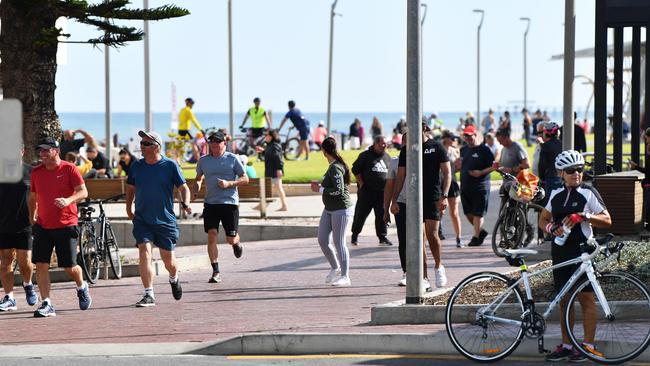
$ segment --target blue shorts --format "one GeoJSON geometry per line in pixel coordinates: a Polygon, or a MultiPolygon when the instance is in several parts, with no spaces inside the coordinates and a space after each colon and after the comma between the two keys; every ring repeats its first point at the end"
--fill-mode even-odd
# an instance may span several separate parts
{"type": "Polygon", "coordinates": [[[161,225],[163,224],[153,225],[134,220],[132,233],[136,240],[136,247],[140,244],[147,242],[150,242],[159,248],[169,251],[174,251],[176,243],[179,237],[179,230],[176,224],[161,225]]]}
{"type": "Polygon", "coordinates": [[[310,130],[309,127],[305,126],[303,126],[297,128],[299,133],[299,136],[301,141],[305,141],[309,139],[309,134],[310,130]]]}

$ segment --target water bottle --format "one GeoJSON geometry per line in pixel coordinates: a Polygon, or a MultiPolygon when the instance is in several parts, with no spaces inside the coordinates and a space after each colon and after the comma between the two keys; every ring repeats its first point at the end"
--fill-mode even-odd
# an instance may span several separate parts
{"type": "Polygon", "coordinates": [[[571,232],[571,229],[569,228],[565,225],[563,225],[563,232],[562,236],[555,237],[554,242],[556,244],[559,246],[563,246],[565,243],[571,232]]]}

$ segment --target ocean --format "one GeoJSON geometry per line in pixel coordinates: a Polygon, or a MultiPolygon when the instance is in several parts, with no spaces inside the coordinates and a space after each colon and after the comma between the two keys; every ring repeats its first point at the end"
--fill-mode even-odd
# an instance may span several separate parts
{"type": "MultiPolygon", "coordinates": [[[[396,112],[381,112],[377,113],[367,112],[347,112],[343,113],[332,113],[332,132],[342,132],[347,134],[350,125],[356,117],[361,120],[367,135],[370,135],[370,127],[373,117],[377,116],[384,128],[384,133],[390,138],[392,130],[404,113],[396,112]]],[[[100,141],[105,140],[104,113],[85,113],[63,112],[58,114],[63,129],[84,129],[100,141]]],[[[144,113],[112,113],[111,134],[118,134],[118,141],[123,144],[127,142],[131,137],[137,137],[137,130],[144,128],[144,113]]],[[[195,113],[197,119],[204,129],[211,127],[228,128],[228,113],[195,113]]],[[[160,133],[164,140],[168,133],[172,131],[170,127],[172,118],[171,113],[153,113],[153,129],[160,133]]],[[[465,116],[465,112],[439,112],[438,117],[444,121],[444,126],[449,129],[455,130],[459,122],[459,118],[465,116]]],[[[304,112],[306,117],[310,122],[312,129],[316,127],[320,120],[326,121],[326,113],[314,113],[304,112]]],[[[521,130],[521,114],[511,112],[512,125],[515,133],[521,130]]],[[[273,113],[273,125],[277,128],[284,115],[279,113],[273,113]]],[[[561,120],[561,110],[548,112],[552,119],[557,121],[561,120]]],[[[235,113],[234,123],[236,128],[244,118],[244,113],[235,113]]],[[[494,113],[497,120],[501,113],[494,113]]],[[[248,120],[246,126],[251,126],[248,120]]],[[[427,116],[432,112],[426,112],[427,116]]],[[[237,130],[235,135],[240,134],[237,130]]],[[[287,126],[282,129],[286,130],[287,126]]]]}

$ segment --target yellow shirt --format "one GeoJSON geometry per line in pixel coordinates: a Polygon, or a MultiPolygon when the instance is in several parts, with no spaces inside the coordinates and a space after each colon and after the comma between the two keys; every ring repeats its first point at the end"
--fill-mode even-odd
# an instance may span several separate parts
{"type": "Polygon", "coordinates": [[[261,107],[260,107],[256,109],[254,105],[253,107],[249,108],[248,113],[251,118],[253,128],[264,128],[266,127],[265,110],[261,107]]]}
{"type": "Polygon", "coordinates": [[[202,128],[197,120],[190,107],[187,106],[180,110],[179,117],[179,123],[178,130],[190,130],[191,126],[190,122],[195,125],[198,130],[202,130],[202,128]]]}

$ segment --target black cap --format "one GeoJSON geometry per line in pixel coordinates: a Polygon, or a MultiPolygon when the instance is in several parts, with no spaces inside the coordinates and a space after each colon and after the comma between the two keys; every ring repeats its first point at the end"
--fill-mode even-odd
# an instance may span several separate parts
{"type": "Polygon", "coordinates": [[[510,129],[502,127],[498,129],[497,130],[495,135],[498,136],[506,137],[510,137],[511,133],[510,129]]]}
{"type": "Polygon", "coordinates": [[[38,142],[37,149],[42,149],[59,148],[59,142],[55,139],[51,137],[47,137],[42,139],[38,142]]]}
{"type": "Polygon", "coordinates": [[[220,131],[216,131],[216,132],[210,134],[208,138],[208,141],[211,142],[220,142],[225,141],[225,137],[224,133],[220,131]]]}

